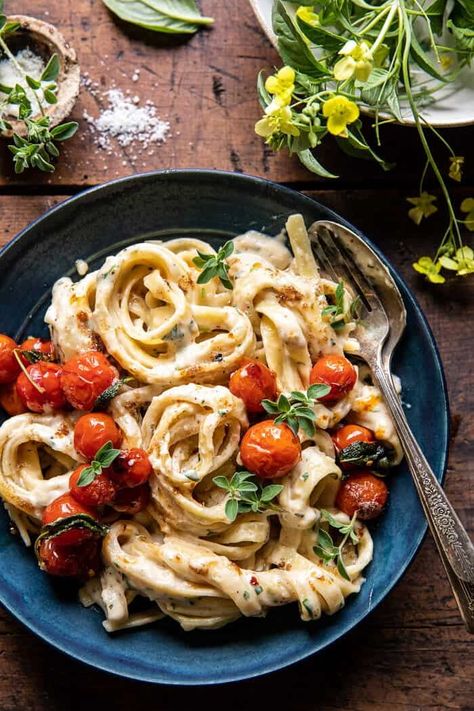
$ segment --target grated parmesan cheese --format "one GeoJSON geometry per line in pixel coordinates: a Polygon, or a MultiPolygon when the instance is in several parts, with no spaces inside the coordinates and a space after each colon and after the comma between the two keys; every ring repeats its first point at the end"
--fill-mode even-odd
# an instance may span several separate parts
{"type": "MultiPolygon", "coordinates": [[[[28,85],[19,71],[9,58],[0,61],[0,84],[10,87],[14,87],[18,83],[25,91],[28,98],[32,105],[34,115],[38,110],[38,105],[33,91],[28,85]]],[[[39,80],[45,66],[43,59],[27,47],[17,52],[15,59],[25,72],[34,79],[39,80]]],[[[15,104],[7,104],[0,112],[0,113],[18,118],[19,112],[19,107],[15,104]]],[[[43,99],[40,89],[38,93],[42,106],[49,105],[43,99]]]]}
{"type": "Polygon", "coordinates": [[[75,267],[78,274],[78,275],[82,277],[86,275],[89,269],[89,265],[88,264],[85,260],[79,259],[75,261],[75,267]]]}
{"type": "Polygon", "coordinates": [[[148,100],[144,106],[140,106],[140,99],[138,95],[132,97],[125,95],[120,88],[113,88],[104,93],[109,105],[102,111],[98,117],[92,117],[86,110],[83,115],[87,121],[91,130],[95,135],[95,143],[101,148],[106,150],[111,148],[111,138],[116,139],[120,146],[125,147],[135,143],[141,144],[145,148],[151,144],[164,142],[170,129],[169,123],[160,119],[157,115],[156,107],[148,100]]]}

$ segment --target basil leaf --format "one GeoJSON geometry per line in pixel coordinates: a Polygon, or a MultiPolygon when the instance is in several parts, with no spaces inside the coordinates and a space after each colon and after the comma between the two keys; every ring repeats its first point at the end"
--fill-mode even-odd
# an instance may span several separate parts
{"type": "Polygon", "coordinates": [[[140,26],[153,31],[174,34],[191,34],[195,32],[202,26],[213,24],[213,18],[202,16],[194,0],[153,0],[153,3],[140,0],[103,0],[107,8],[123,20],[140,26]]]}

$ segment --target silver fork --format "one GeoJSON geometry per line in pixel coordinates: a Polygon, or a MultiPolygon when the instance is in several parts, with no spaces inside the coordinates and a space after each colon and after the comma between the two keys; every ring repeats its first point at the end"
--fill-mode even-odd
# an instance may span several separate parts
{"type": "Polygon", "coordinates": [[[468,631],[474,634],[474,547],[467,533],[437,480],[410,428],[392,379],[390,369],[392,354],[404,330],[406,322],[406,312],[401,295],[390,273],[374,251],[357,235],[339,224],[329,221],[319,221],[312,224],[308,231],[314,253],[323,271],[336,281],[343,280],[355,296],[359,296],[364,308],[363,325],[358,327],[355,334],[359,341],[362,351],[357,355],[369,365],[375,382],[379,386],[392,417],[431,531],[438,549],[462,617],[468,631]]]}

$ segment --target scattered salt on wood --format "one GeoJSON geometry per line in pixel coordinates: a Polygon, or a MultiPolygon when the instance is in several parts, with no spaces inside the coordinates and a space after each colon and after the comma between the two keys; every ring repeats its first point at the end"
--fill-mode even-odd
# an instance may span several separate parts
{"type": "MultiPolygon", "coordinates": [[[[170,129],[169,122],[161,120],[157,115],[157,108],[148,100],[144,106],[139,106],[140,99],[137,95],[132,98],[125,95],[120,88],[113,88],[104,93],[108,101],[108,105],[97,118],[92,116],[85,110],[83,116],[88,123],[90,128],[95,135],[95,142],[101,149],[111,150],[111,138],[116,139],[120,146],[125,147],[135,143],[142,144],[143,148],[147,148],[150,144],[165,142],[170,129]]],[[[86,79],[83,83],[90,90],[90,80],[86,79]]]]}

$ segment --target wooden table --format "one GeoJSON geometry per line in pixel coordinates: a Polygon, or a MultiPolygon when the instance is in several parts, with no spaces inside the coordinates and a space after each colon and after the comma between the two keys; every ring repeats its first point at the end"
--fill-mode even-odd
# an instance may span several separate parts
{"type": "MultiPolygon", "coordinates": [[[[413,130],[400,127],[383,128],[385,154],[399,163],[394,171],[384,174],[375,165],[350,160],[328,144],[322,157],[328,166],[343,177],[337,182],[324,182],[305,171],[294,158],[272,154],[253,133],[253,125],[259,114],[254,85],[258,70],[279,63],[274,50],[259,29],[246,0],[202,0],[203,9],[216,18],[215,27],[188,40],[167,40],[114,21],[98,0],[20,0],[7,2],[7,10],[34,15],[57,25],[77,50],[83,71],[101,90],[95,97],[84,87],[72,117],[81,121],[80,133],[66,146],[58,169],[52,176],[36,173],[15,177],[11,172],[4,145],[0,147],[0,244],[4,244],[27,223],[64,198],[84,188],[120,176],[151,169],[197,167],[227,169],[267,177],[304,191],[342,214],[372,237],[406,278],[425,310],[438,342],[446,370],[453,420],[451,449],[446,488],[464,523],[474,531],[472,472],[474,423],[472,413],[474,402],[471,373],[472,323],[474,316],[474,284],[472,277],[439,287],[430,286],[413,272],[410,266],[416,255],[429,253],[437,223],[432,218],[420,230],[408,219],[406,197],[416,194],[422,156],[413,130]],[[85,111],[95,116],[104,102],[103,91],[114,85],[155,103],[162,118],[170,121],[173,137],[151,154],[114,146],[111,155],[99,149],[82,116],[85,111]],[[136,69],[140,69],[138,81],[131,81],[136,69]]],[[[474,709],[472,640],[462,626],[433,543],[429,537],[403,580],[373,614],[350,635],[326,653],[266,677],[223,687],[194,689],[155,687],[108,676],[67,658],[32,636],[5,612],[0,613],[0,711],[55,711],[103,708],[182,709],[203,703],[213,708],[239,709],[249,707],[364,711],[380,709],[474,709]]],[[[455,189],[457,201],[474,193],[473,128],[445,131],[457,154],[466,155],[465,187],[455,189]]]]}

